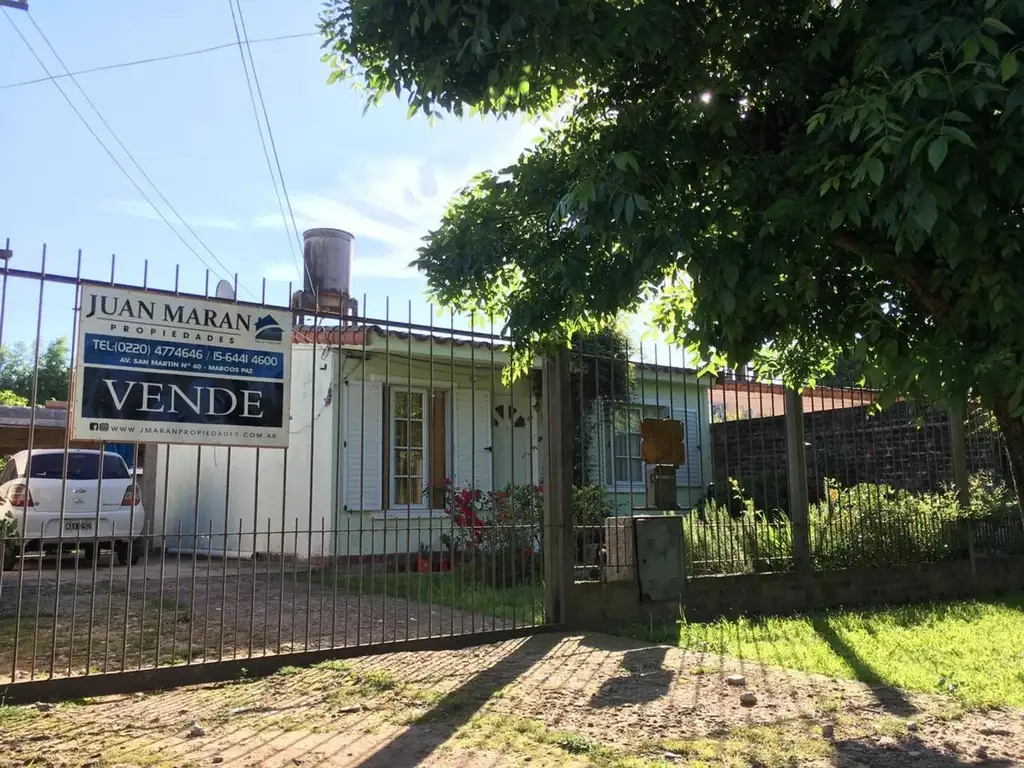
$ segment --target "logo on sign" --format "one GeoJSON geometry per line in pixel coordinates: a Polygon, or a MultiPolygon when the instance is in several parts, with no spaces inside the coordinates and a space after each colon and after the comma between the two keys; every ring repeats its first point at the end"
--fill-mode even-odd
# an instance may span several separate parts
{"type": "Polygon", "coordinates": [[[273,342],[281,342],[283,338],[283,329],[271,315],[265,315],[256,321],[255,340],[273,342]]]}

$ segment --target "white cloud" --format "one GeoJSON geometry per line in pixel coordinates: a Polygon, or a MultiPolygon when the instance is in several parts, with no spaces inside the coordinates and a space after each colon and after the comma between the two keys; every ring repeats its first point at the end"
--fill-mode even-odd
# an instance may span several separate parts
{"type": "MultiPolygon", "coordinates": [[[[305,193],[290,196],[298,230],[316,227],[339,227],[356,236],[353,276],[405,277],[418,275],[408,265],[415,257],[424,236],[438,225],[449,201],[480,170],[506,167],[541,133],[537,122],[525,122],[508,141],[489,148],[455,165],[440,166],[424,158],[402,155],[368,158],[351,172],[343,175],[335,189],[320,193],[305,193]],[[372,241],[377,247],[372,248],[373,257],[363,258],[359,241],[372,241]]],[[[254,228],[281,228],[285,226],[280,213],[268,213],[253,218],[250,223],[254,228]]],[[[273,274],[283,274],[272,266],[273,274]]]]}
{"type": "MultiPolygon", "coordinates": [[[[106,209],[114,213],[131,217],[155,221],[162,221],[160,216],[151,205],[143,201],[128,200],[111,202],[104,205],[106,209]]],[[[182,214],[182,218],[194,229],[208,229],[238,230],[242,227],[239,222],[225,218],[199,215],[188,215],[182,214]]],[[[169,210],[164,210],[165,217],[174,224],[179,225],[181,221],[169,210]]]]}

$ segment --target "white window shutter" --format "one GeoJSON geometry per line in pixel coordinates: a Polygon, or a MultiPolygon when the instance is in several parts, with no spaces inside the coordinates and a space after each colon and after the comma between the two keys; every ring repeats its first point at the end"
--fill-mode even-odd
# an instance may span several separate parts
{"type": "Polygon", "coordinates": [[[346,386],[345,395],[344,454],[345,458],[345,508],[349,511],[376,511],[382,508],[382,461],[383,431],[386,427],[382,419],[383,403],[383,385],[375,382],[352,381],[346,386]]]}
{"type": "Polygon", "coordinates": [[[454,393],[454,465],[453,478],[456,488],[472,487],[484,490],[492,490],[492,420],[491,399],[489,390],[473,390],[457,389],[454,393]]]}
{"type": "Polygon", "coordinates": [[[702,487],[700,431],[698,409],[674,409],[672,413],[673,418],[683,423],[685,451],[685,461],[676,471],[677,487],[702,487]]]}

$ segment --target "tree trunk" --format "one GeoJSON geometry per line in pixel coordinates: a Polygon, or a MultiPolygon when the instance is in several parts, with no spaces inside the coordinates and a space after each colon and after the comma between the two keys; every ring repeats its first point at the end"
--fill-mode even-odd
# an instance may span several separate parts
{"type": "Polygon", "coordinates": [[[1008,398],[1000,398],[993,404],[993,411],[1001,433],[1005,441],[1006,450],[1022,520],[1024,523],[1024,500],[1021,495],[1024,490],[1024,419],[1011,416],[1008,398]]]}

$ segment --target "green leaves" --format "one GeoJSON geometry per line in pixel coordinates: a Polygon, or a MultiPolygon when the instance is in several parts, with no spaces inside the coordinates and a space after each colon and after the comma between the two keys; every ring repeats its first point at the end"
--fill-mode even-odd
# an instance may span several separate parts
{"type": "Polygon", "coordinates": [[[935,196],[930,192],[925,192],[918,199],[914,209],[914,221],[927,233],[931,233],[938,217],[937,202],[935,196]]]}
{"type": "Polygon", "coordinates": [[[882,161],[876,157],[872,157],[867,162],[867,172],[873,182],[877,185],[881,184],[884,174],[884,167],[882,161]]]}
{"type": "Polygon", "coordinates": [[[948,153],[948,142],[945,136],[939,136],[930,143],[928,149],[928,160],[931,165],[936,171],[940,168],[948,153]]]}
{"type": "Polygon", "coordinates": [[[1005,23],[999,19],[993,17],[989,17],[984,20],[983,24],[996,32],[1013,35],[1014,31],[1005,23]]]}
{"type": "Polygon", "coordinates": [[[1019,69],[1019,64],[1017,58],[1016,53],[1011,51],[1002,58],[1000,69],[1003,82],[1010,80],[1016,75],[1019,69]]]}
{"type": "Polygon", "coordinates": [[[980,43],[977,37],[969,37],[963,42],[962,50],[963,60],[966,62],[974,62],[980,52],[980,43]]]}
{"type": "Polygon", "coordinates": [[[617,152],[613,157],[613,161],[616,167],[621,171],[632,170],[639,173],[639,164],[633,154],[628,151],[617,152]]]}
{"type": "Polygon", "coordinates": [[[1024,91],[1016,30],[1024,30],[1024,4],[990,1],[982,22],[955,0],[909,0],[900,4],[833,3],[828,13],[804,14],[804,5],[711,3],[708,7],[653,0],[638,4],[454,3],[449,0],[330,0],[321,20],[332,76],[359,78],[372,99],[397,93],[416,111],[507,116],[560,111],[561,123],[507,171],[483,174],[455,199],[438,228],[428,236],[417,261],[438,301],[492,315],[508,325],[521,357],[650,301],[662,328],[692,346],[700,359],[748,359],[766,347],[786,380],[805,381],[847,349],[881,385],[900,392],[962,393],[969,387],[996,395],[1024,376],[1024,266],[1017,227],[1024,183],[1024,91]]]}

